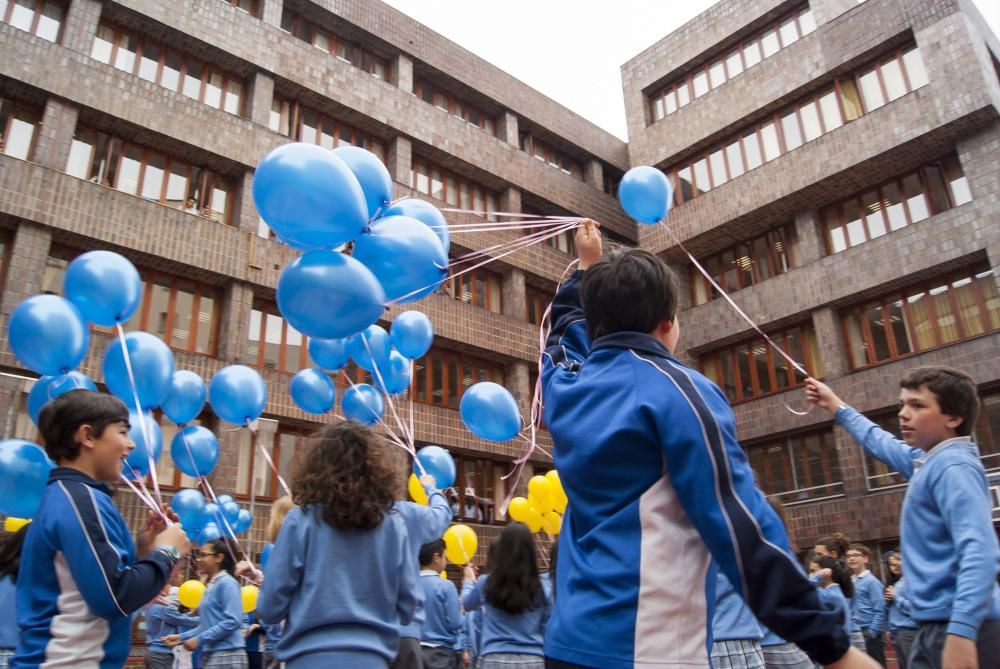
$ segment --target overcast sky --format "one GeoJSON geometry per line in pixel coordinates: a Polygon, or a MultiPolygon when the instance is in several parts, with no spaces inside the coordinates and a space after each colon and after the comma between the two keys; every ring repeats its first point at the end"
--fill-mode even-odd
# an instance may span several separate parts
{"type": "MultiPolygon", "coordinates": [[[[622,64],[715,3],[711,0],[505,0],[499,3],[482,0],[386,0],[389,4],[471,51],[622,139],[627,139],[620,73],[622,64]]],[[[1000,0],[973,0],[996,33],[1000,33],[1000,0]]]]}

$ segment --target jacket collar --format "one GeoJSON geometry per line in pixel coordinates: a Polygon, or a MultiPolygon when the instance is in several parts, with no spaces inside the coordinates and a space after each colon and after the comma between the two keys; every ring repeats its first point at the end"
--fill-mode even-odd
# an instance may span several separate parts
{"type": "Polygon", "coordinates": [[[649,334],[630,331],[620,331],[597,338],[592,344],[591,350],[592,352],[605,348],[617,348],[630,349],[636,352],[673,359],[673,357],[663,343],[649,334]]]}
{"type": "Polygon", "coordinates": [[[70,481],[82,483],[98,490],[106,494],[111,495],[111,491],[107,485],[97,481],[88,475],[81,471],[71,467],[56,467],[49,473],[49,484],[58,481],[70,481]]]}

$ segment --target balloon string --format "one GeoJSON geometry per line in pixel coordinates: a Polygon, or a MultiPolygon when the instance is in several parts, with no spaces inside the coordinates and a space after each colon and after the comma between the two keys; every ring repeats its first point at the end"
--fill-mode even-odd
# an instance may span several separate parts
{"type": "MultiPolygon", "coordinates": [[[[151,436],[151,431],[147,423],[146,416],[141,406],[137,385],[128,350],[124,331],[120,321],[116,321],[116,326],[127,372],[137,413],[139,417],[141,430],[145,443],[144,445],[150,468],[149,474],[153,483],[156,501],[162,505],[162,497],[159,486],[155,460],[153,456],[153,442],[151,436]]],[[[142,485],[145,490],[145,484],[143,480],[142,485]]]]}
{"type": "Polygon", "coordinates": [[[275,476],[285,494],[291,496],[291,491],[285,480],[278,471],[271,456],[257,438],[257,431],[252,427],[252,422],[248,418],[246,425],[248,429],[252,434],[257,445],[275,476]]]}
{"type": "Polygon", "coordinates": [[[580,219],[576,219],[575,221],[565,222],[558,227],[558,232],[551,228],[508,240],[483,249],[475,250],[469,252],[451,259],[449,264],[454,265],[465,260],[488,255],[494,252],[515,246],[527,246],[548,237],[557,235],[574,227],[579,224],[580,219]]]}
{"type": "Polygon", "coordinates": [[[215,492],[206,476],[202,475],[200,481],[202,485],[208,493],[211,500],[215,503],[219,510],[217,515],[222,519],[226,532],[226,539],[232,540],[232,546],[228,540],[222,541],[226,546],[227,551],[235,564],[239,561],[233,549],[233,545],[239,550],[244,560],[249,561],[245,550],[242,548],[234,530],[230,524],[224,512],[215,492]]]}
{"type": "Polygon", "coordinates": [[[536,219],[555,219],[564,218],[567,220],[578,218],[573,216],[559,217],[554,217],[543,215],[536,215],[519,212],[487,211],[483,210],[454,208],[438,208],[442,212],[471,214],[479,216],[485,216],[518,217],[536,219]]]}
{"type": "MultiPolygon", "coordinates": [[[[123,480],[141,500],[163,520],[167,526],[173,525],[173,521],[163,512],[162,506],[158,506],[147,491],[141,491],[123,472],[120,476],[123,480]]],[[[123,460],[124,464],[132,473],[133,477],[141,478],[136,470],[128,462],[123,460]]]]}
{"type": "Polygon", "coordinates": [[[401,420],[395,408],[394,403],[386,385],[365,332],[363,330],[360,335],[372,364],[372,367],[379,385],[384,392],[385,397],[398,428],[403,435],[408,438],[408,449],[415,457],[415,448],[412,440],[412,436],[408,435],[404,424],[401,420]]]}
{"type": "Polygon", "coordinates": [[[510,230],[543,229],[552,228],[569,222],[565,219],[552,219],[544,222],[532,221],[509,221],[497,223],[486,223],[450,224],[428,225],[431,230],[447,230],[454,234],[469,231],[499,231],[510,230]]]}
{"type": "MultiPolygon", "coordinates": [[[[406,451],[416,463],[422,475],[426,473],[422,464],[416,457],[415,450],[396,434],[382,417],[377,417],[376,421],[385,431],[390,442],[406,451]]],[[[352,389],[357,389],[358,387],[348,374],[342,372],[343,377],[347,380],[352,389]]],[[[373,366],[375,366],[374,359],[373,366]]]]}

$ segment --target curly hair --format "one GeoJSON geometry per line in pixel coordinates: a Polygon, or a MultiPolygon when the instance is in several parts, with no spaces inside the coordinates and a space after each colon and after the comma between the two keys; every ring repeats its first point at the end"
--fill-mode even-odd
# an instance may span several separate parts
{"type": "Polygon", "coordinates": [[[323,426],[316,434],[296,472],[292,485],[294,502],[301,506],[313,504],[321,508],[324,520],[333,527],[342,530],[370,530],[378,527],[394,503],[401,482],[393,465],[387,443],[369,428],[348,421],[323,426]]]}

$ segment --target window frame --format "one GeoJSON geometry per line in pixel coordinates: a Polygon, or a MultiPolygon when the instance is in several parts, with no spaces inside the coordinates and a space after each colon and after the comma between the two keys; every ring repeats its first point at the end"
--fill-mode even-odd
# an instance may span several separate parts
{"type": "MultiPolygon", "coordinates": [[[[26,32],[56,44],[61,43],[61,39],[65,25],[69,5],[68,1],[46,0],[35,0],[31,27],[26,32]],[[51,40],[42,36],[37,33],[40,21],[46,4],[50,4],[61,8],[62,12],[62,19],[59,23],[59,27],[55,39],[51,40]]],[[[16,1],[14,0],[9,0],[6,10],[0,18],[0,22],[11,25],[10,20],[16,1]]]]}

